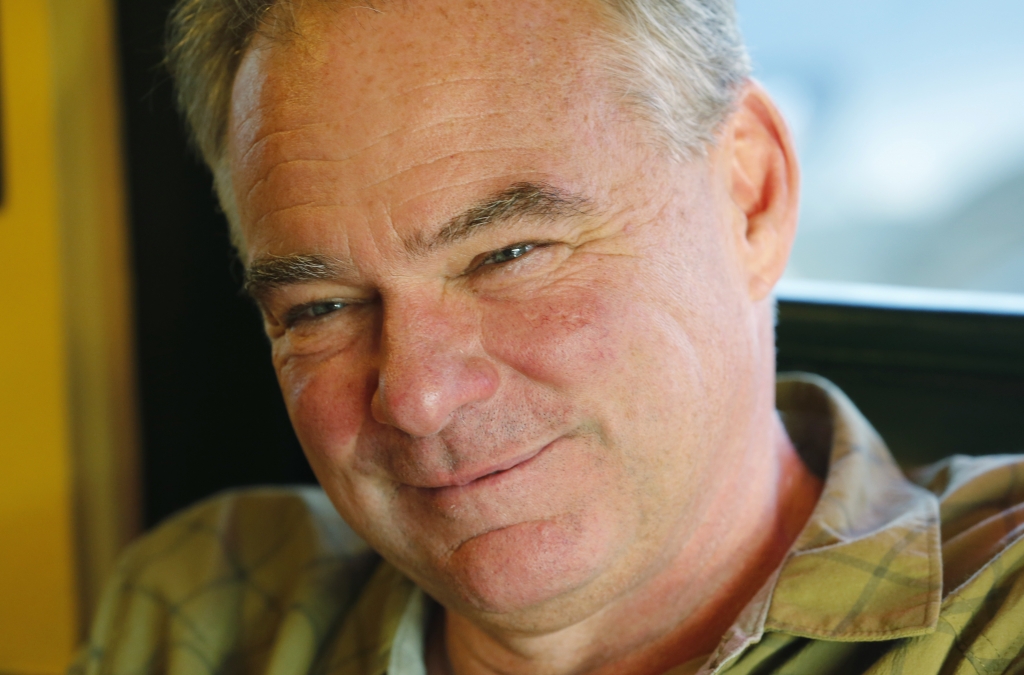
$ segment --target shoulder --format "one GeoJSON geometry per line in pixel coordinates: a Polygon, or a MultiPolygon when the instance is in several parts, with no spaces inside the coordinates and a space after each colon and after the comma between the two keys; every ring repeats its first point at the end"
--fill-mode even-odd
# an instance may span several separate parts
{"type": "Polygon", "coordinates": [[[1020,504],[1024,499],[1024,454],[1004,454],[977,456],[955,455],[913,472],[912,479],[935,494],[943,505],[943,520],[957,518],[980,507],[1002,506],[1020,504]]]}
{"type": "Polygon", "coordinates": [[[126,549],[104,595],[79,670],[92,673],[91,663],[104,672],[166,672],[167,663],[193,660],[197,663],[218,664],[241,658],[246,665],[256,667],[282,639],[299,639],[311,653],[360,592],[378,559],[341,519],[321,489],[310,487],[246,489],[219,494],[172,517],[126,549]]]}
{"type": "Polygon", "coordinates": [[[985,664],[985,672],[1000,673],[1014,670],[1024,656],[1024,637],[1019,629],[1024,623],[1024,455],[996,455],[979,457],[955,456],[915,473],[914,478],[938,497],[941,517],[943,576],[943,601],[935,634],[919,644],[933,660],[940,654],[958,663],[985,664]]]}
{"type": "Polygon", "coordinates": [[[253,565],[264,567],[271,563],[288,567],[305,564],[315,558],[359,556],[369,548],[341,519],[322,490],[316,487],[297,487],[265,487],[228,491],[204,500],[169,518],[128,548],[122,558],[120,572],[139,577],[161,578],[172,570],[174,576],[208,576],[221,564],[249,568],[253,565]]]}
{"type": "Polygon", "coordinates": [[[1019,547],[1024,554],[1024,455],[994,455],[977,457],[954,456],[917,472],[914,478],[938,497],[940,505],[945,595],[949,595],[998,559],[1006,574],[1017,574],[1017,566],[1005,567],[1019,547]]]}

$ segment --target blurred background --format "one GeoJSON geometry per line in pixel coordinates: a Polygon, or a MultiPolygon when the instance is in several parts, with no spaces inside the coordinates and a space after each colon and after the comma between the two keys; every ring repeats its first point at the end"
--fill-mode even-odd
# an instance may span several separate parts
{"type": "Polygon", "coordinates": [[[836,2],[805,0],[738,0],[742,27],[750,47],[756,75],[776,99],[790,123],[803,165],[802,220],[787,277],[1002,292],[1024,293],[1024,4],[1017,0],[923,0],[836,2]]]}
{"type": "MultiPolygon", "coordinates": [[[[62,673],[79,643],[103,581],[124,543],[175,510],[230,485],[313,480],[285,416],[255,309],[238,293],[240,276],[210,186],[210,177],[187,150],[160,62],[163,24],[170,0],[0,0],[0,598],[0,674],[62,673]]],[[[802,228],[786,278],[1024,294],[1024,16],[1020,0],[928,0],[832,2],[801,0],[737,0],[758,77],[775,96],[793,128],[804,170],[802,228]]]]}

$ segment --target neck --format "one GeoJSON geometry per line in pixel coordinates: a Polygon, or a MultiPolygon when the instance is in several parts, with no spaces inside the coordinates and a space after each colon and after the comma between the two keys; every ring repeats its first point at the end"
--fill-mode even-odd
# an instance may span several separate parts
{"type": "Polygon", "coordinates": [[[744,466],[683,549],[668,566],[637,589],[583,621],[553,633],[541,635],[509,635],[483,629],[452,611],[439,611],[428,636],[427,663],[430,675],[490,675],[498,673],[519,673],[535,675],[658,675],[681,663],[712,652],[727,629],[780,564],[812,512],[822,489],[821,481],[805,468],[776,414],[773,425],[774,452],[751,453],[765,460],[744,466]],[[751,485],[750,476],[765,476],[760,485],[751,485]]]}

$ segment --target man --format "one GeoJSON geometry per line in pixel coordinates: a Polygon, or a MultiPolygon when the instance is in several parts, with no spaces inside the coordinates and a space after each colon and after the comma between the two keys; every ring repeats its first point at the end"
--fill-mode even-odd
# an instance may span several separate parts
{"type": "Polygon", "coordinates": [[[1021,493],[1017,458],[952,461],[925,477],[935,494],[904,479],[872,430],[832,385],[806,376],[775,383],[772,289],[784,269],[797,219],[798,174],[789,133],[768,96],[752,80],[727,0],[393,0],[389,3],[185,0],[173,16],[171,62],[200,149],[211,167],[273,349],[274,363],[295,429],[331,505],[319,491],[256,491],[223,496],[179,516],[135,545],[110,589],[80,667],[87,673],[167,672],[547,674],[1013,672],[1022,670],[1021,493]]]}

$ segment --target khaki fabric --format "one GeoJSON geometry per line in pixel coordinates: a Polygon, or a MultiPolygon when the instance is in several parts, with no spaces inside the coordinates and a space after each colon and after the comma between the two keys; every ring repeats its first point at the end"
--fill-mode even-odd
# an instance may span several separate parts
{"type": "MultiPolygon", "coordinates": [[[[1015,456],[954,457],[924,470],[911,481],[904,477],[875,432],[839,390],[814,376],[782,376],[777,388],[778,408],[807,465],[827,478],[820,502],[789,553],[703,664],[690,662],[670,672],[737,675],[798,674],[929,674],[1024,673],[1024,458],[1015,456]]],[[[87,675],[246,673],[261,675],[423,675],[423,638],[433,602],[393,567],[377,558],[342,522],[321,490],[312,488],[246,490],[221,495],[177,515],[129,548],[106,592],[90,638],[72,672],[87,675]]]]}

